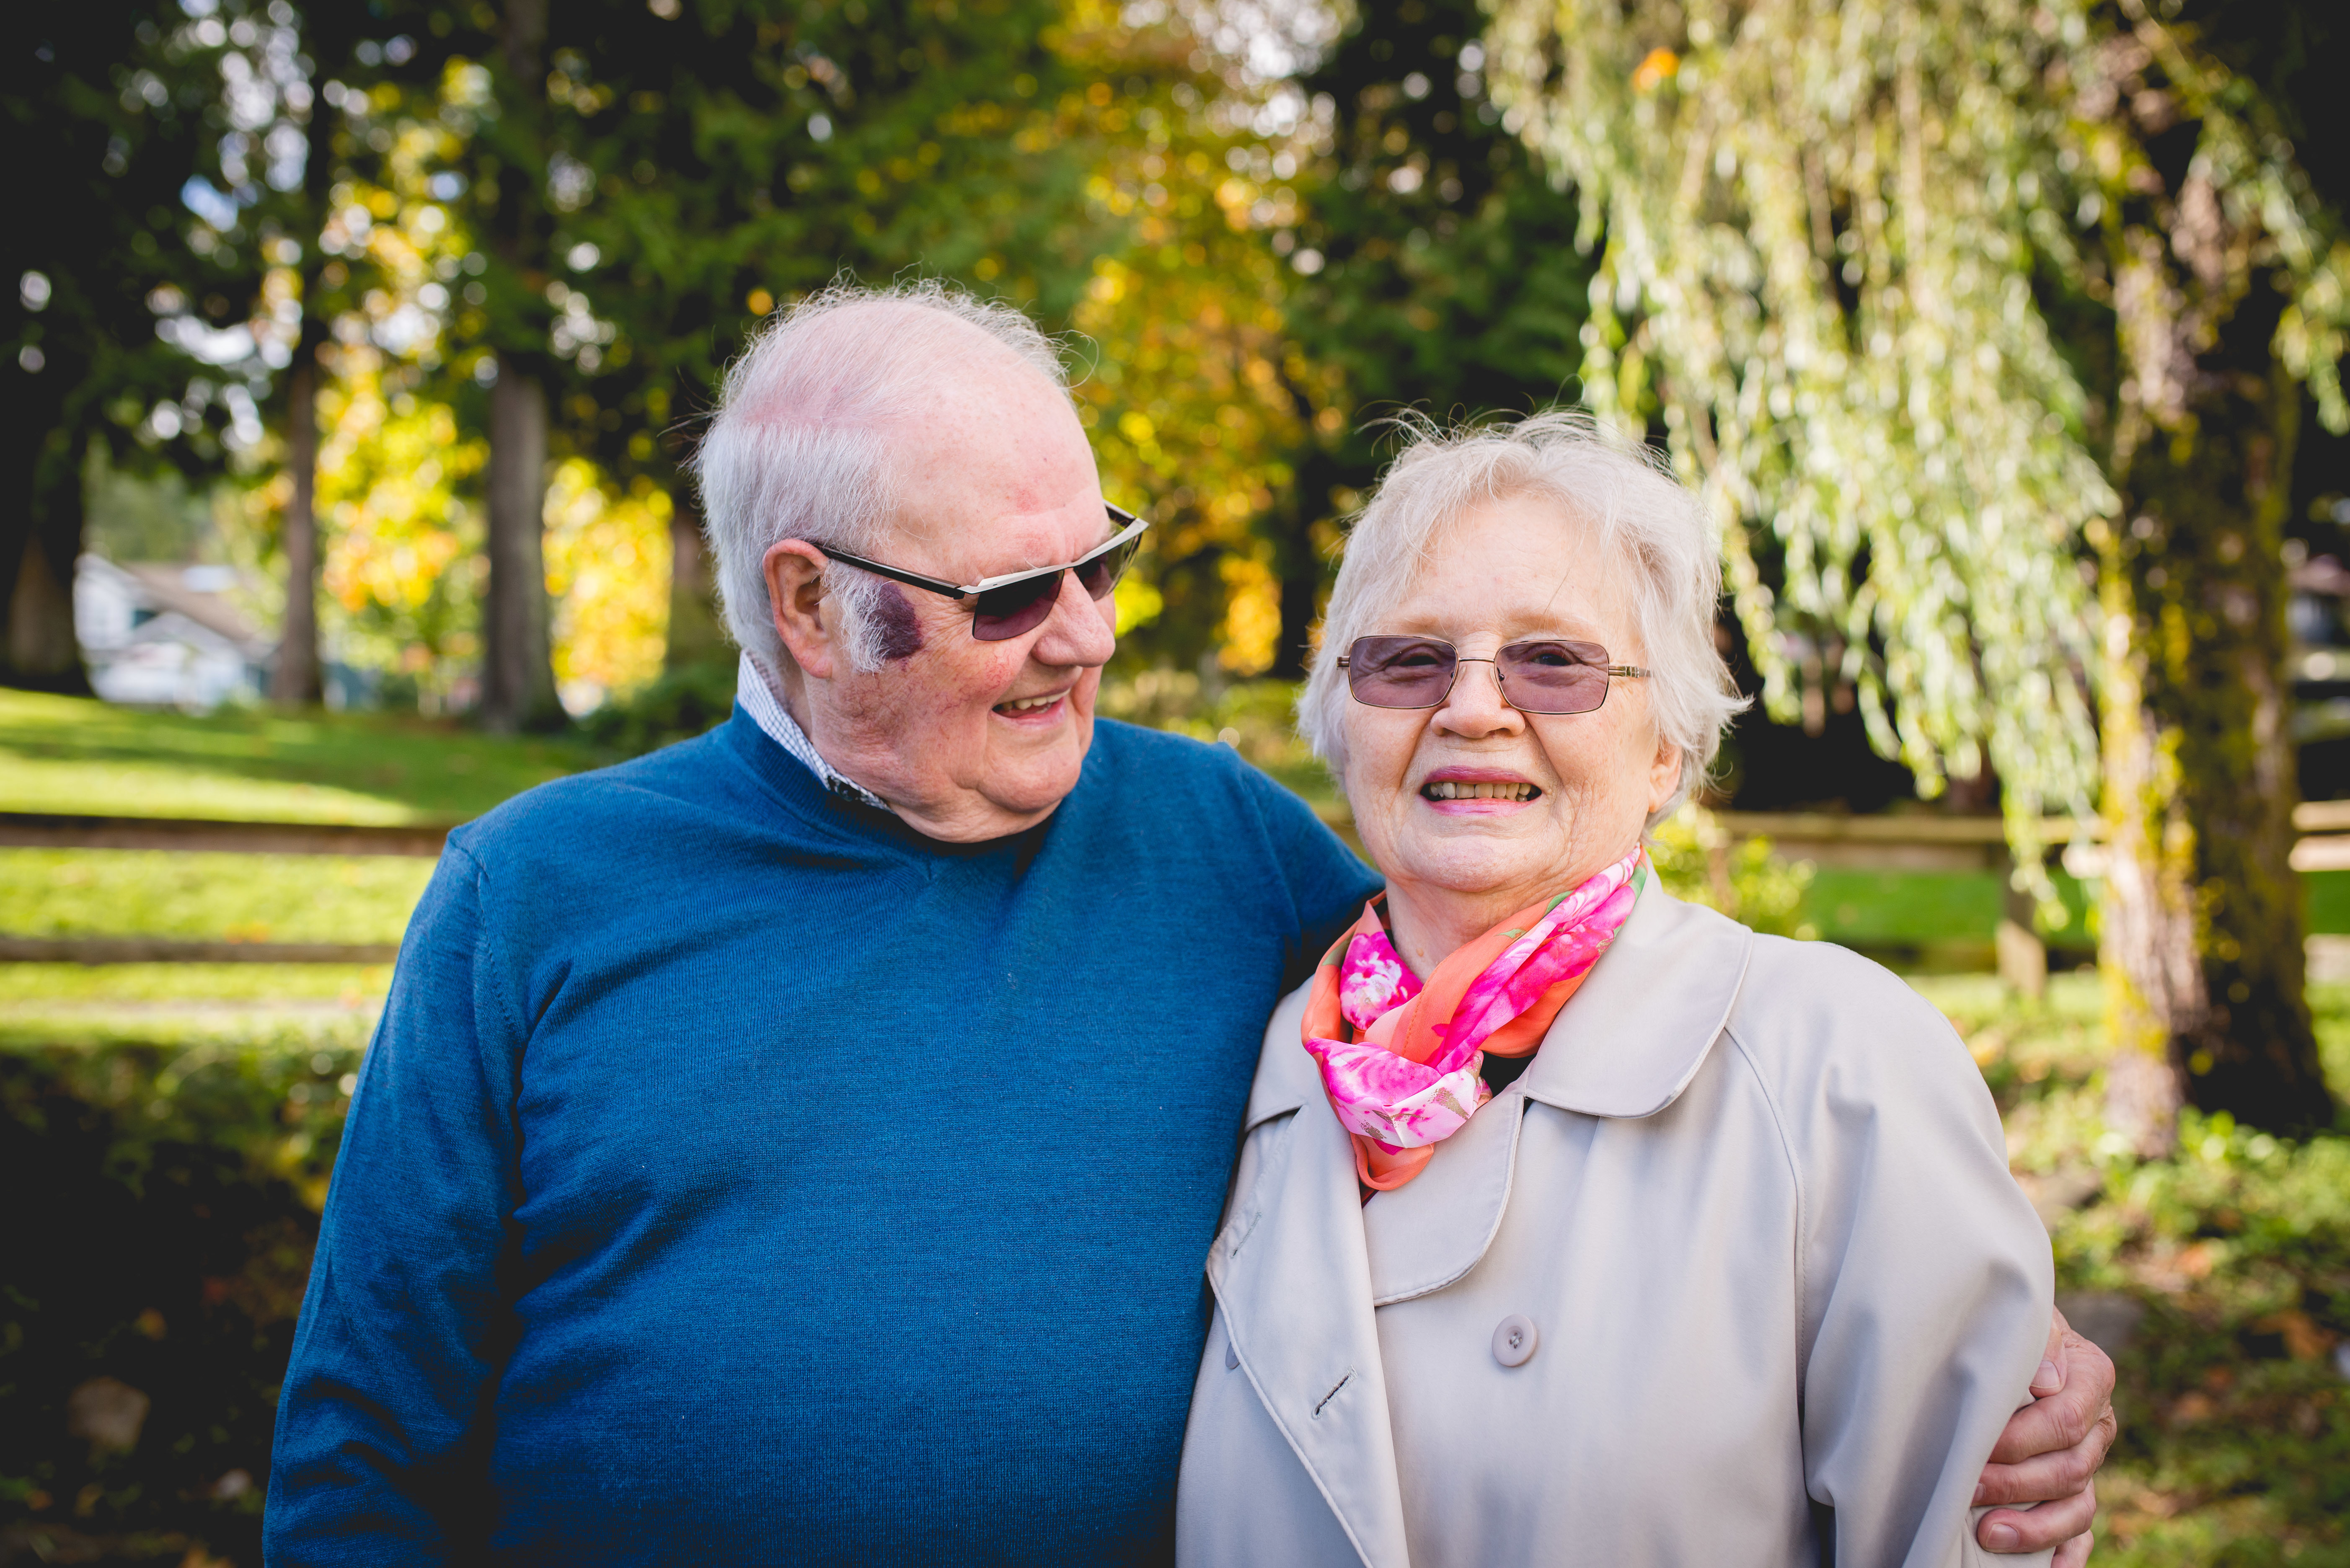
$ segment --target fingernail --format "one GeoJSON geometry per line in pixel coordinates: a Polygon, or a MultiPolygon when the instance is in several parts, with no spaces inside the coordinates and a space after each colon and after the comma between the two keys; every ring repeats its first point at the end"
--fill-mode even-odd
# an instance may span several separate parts
{"type": "Polygon", "coordinates": [[[1980,1481],[1972,1498],[1972,1505],[1980,1507],[1985,1501],[1988,1488],[1980,1481]]]}
{"type": "Polygon", "coordinates": [[[2020,1533],[2013,1526],[2004,1523],[1991,1525],[1988,1532],[1989,1540],[1984,1543],[1993,1550],[2004,1550],[2012,1548],[2020,1544],[2020,1533]]]}
{"type": "Polygon", "coordinates": [[[2040,1365],[2033,1385],[2036,1388],[2055,1388],[2061,1386],[2061,1374],[2053,1361],[2044,1358],[2040,1365]]]}

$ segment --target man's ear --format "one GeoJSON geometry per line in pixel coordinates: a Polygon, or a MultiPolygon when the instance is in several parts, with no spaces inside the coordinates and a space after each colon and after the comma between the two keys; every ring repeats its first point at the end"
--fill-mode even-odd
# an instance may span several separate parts
{"type": "Polygon", "coordinates": [[[837,628],[823,613],[825,558],[816,545],[793,538],[772,545],[763,559],[763,570],[770,599],[772,621],[782,644],[805,674],[818,679],[832,679],[838,653],[837,628]]]}

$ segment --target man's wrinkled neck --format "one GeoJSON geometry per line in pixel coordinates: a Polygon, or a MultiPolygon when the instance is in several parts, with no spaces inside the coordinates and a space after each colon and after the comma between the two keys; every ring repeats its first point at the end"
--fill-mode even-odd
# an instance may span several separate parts
{"type": "Polygon", "coordinates": [[[780,669],[771,668],[764,659],[753,654],[750,665],[827,767],[883,800],[904,825],[923,836],[944,843],[970,845],[1014,836],[1045,822],[1057,808],[1059,801],[1032,813],[1012,813],[983,800],[960,798],[941,804],[910,799],[859,773],[855,745],[847,739],[854,721],[838,720],[816,701],[806,673],[786,654],[780,669]]]}

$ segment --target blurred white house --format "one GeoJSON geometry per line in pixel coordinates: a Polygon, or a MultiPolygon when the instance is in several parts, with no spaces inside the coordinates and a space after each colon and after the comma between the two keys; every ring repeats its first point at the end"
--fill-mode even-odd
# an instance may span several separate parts
{"type": "Polygon", "coordinates": [[[239,582],[235,569],[225,566],[114,562],[86,553],[78,558],[75,585],[76,627],[96,694],[111,702],[206,711],[231,701],[257,699],[265,693],[275,644],[250,623],[232,601],[239,582]]]}

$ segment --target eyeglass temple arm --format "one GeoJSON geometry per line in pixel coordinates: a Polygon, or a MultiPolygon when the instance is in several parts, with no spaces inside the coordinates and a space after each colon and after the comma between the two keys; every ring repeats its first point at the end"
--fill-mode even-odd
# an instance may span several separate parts
{"type": "Polygon", "coordinates": [[[954,598],[969,597],[970,590],[948,581],[931,577],[901,569],[821,544],[815,546],[829,560],[852,566],[894,581],[954,598]]]}

